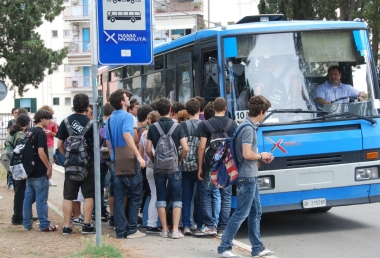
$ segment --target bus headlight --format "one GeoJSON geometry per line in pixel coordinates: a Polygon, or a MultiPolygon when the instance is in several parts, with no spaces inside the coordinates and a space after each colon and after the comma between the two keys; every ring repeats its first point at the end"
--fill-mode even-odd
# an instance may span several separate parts
{"type": "Polygon", "coordinates": [[[360,181],[374,179],[378,179],[379,177],[378,168],[376,167],[369,167],[367,168],[356,168],[355,171],[355,179],[356,181],[360,181]]]}
{"type": "Polygon", "coordinates": [[[269,177],[263,176],[265,177],[259,177],[258,180],[258,184],[259,190],[266,190],[273,189],[272,178],[268,176],[269,177]]]}

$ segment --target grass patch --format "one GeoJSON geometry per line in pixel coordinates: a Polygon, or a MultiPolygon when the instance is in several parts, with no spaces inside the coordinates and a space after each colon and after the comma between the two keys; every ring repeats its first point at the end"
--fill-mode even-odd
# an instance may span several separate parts
{"type": "Polygon", "coordinates": [[[117,248],[105,242],[106,238],[105,235],[102,240],[102,247],[97,247],[93,240],[89,240],[89,241],[85,250],[76,254],[76,255],[72,256],[77,258],[81,257],[96,258],[123,258],[121,251],[117,248]]]}
{"type": "Polygon", "coordinates": [[[42,256],[45,254],[41,252],[32,251],[27,253],[28,254],[29,254],[37,256],[42,256]]]}

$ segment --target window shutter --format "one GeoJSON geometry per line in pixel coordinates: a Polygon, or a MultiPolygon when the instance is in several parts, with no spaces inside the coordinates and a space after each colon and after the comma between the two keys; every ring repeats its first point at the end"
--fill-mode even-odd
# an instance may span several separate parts
{"type": "Polygon", "coordinates": [[[31,101],[31,111],[29,112],[34,113],[37,111],[36,106],[37,108],[36,98],[32,98],[30,99],[31,101]]]}
{"type": "Polygon", "coordinates": [[[20,99],[14,99],[14,107],[20,108],[20,99]]]}

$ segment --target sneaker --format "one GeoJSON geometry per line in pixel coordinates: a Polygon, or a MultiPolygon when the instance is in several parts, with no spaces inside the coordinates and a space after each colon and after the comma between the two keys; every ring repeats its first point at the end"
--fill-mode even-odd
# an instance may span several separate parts
{"type": "Polygon", "coordinates": [[[147,234],[159,234],[162,230],[161,228],[155,227],[148,227],[146,231],[147,234]]]}
{"type": "Polygon", "coordinates": [[[232,257],[238,257],[240,256],[236,255],[230,251],[226,251],[221,254],[218,255],[221,257],[229,258],[232,257]]]}
{"type": "Polygon", "coordinates": [[[88,223],[90,224],[84,224],[82,227],[82,234],[94,234],[96,233],[96,229],[92,223],[88,223]]]}
{"type": "Polygon", "coordinates": [[[168,238],[168,232],[170,231],[163,231],[163,229],[160,233],[160,236],[163,238],[168,238]]]}
{"type": "Polygon", "coordinates": [[[39,229],[40,232],[50,232],[57,231],[58,227],[58,225],[51,225],[47,228],[43,229],[44,230],[39,229]]]}
{"type": "Polygon", "coordinates": [[[222,236],[224,232],[224,230],[217,230],[217,235],[218,237],[222,237],[222,236]]]}
{"type": "Polygon", "coordinates": [[[206,226],[204,228],[199,231],[198,231],[193,235],[200,236],[213,236],[217,235],[217,231],[216,228],[210,228],[206,226]]]}
{"type": "Polygon", "coordinates": [[[181,232],[180,230],[177,231],[172,233],[172,239],[177,239],[185,237],[184,236],[181,232]]]}
{"type": "Polygon", "coordinates": [[[197,225],[195,224],[193,224],[190,228],[191,231],[196,231],[197,229],[197,225]]]}
{"type": "Polygon", "coordinates": [[[55,187],[58,185],[56,184],[55,184],[50,178],[49,181],[49,186],[55,187]]]}
{"type": "Polygon", "coordinates": [[[131,234],[126,237],[128,239],[141,238],[147,236],[145,235],[147,234],[140,232],[138,229],[135,233],[131,234]]]}
{"type": "Polygon", "coordinates": [[[9,185],[8,188],[8,189],[13,190],[14,189],[13,185],[9,185]]]}
{"type": "Polygon", "coordinates": [[[109,227],[110,229],[114,229],[115,227],[114,220],[114,216],[110,216],[109,223],[109,227]]]}
{"type": "Polygon", "coordinates": [[[20,222],[15,222],[13,220],[11,224],[14,225],[22,225],[24,223],[20,222]]]}
{"type": "Polygon", "coordinates": [[[63,226],[62,234],[65,235],[70,235],[72,232],[72,227],[69,227],[63,226]]]}
{"type": "Polygon", "coordinates": [[[38,219],[38,217],[32,217],[32,221],[37,221],[38,219]]]}
{"type": "Polygon", "coordinates": [[[71,220],[72,224],[82,226],[84,225],[84,222],[83,217],[79,216],[78,218],[75,218],[71,220]]]}
{"type": "Polygon", "coordinates": [[[31,231],[32,229],[33,228],[28,228],[30,229],[23,227],[23,231],[31,231]]]}
{"type": "Polygon", "coordinates": [[[107,212],[109,211],[106,212],[101,214],[101,221],[103,222],[107,222],[110,218],[110,213],[107,212]]]}
{"type": "Polygon", "coordinates": [[[275,252],[265,249],[258,254],[252,257],[259,257],[273,255],[274,253],[275,252]]]}
{"type": "Polygon", "coordinates": [[[192,232],[190,228],[184,228],[184,233],[182,234],[187,235],[192,235],[192,232]]]}
{"type": "Polygon", "coordinates": [[[95,220],[95,214],[92,214],[92,220],[95,220]]]}

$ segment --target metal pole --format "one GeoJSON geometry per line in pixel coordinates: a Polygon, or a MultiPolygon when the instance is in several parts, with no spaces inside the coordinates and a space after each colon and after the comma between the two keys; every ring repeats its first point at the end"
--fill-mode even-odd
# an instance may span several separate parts
{"type": "Polygon", "coordinates": [[[99,116],[99,103],[97,81],[97,66],[98,62],[97,49],[97,0],[93,0],[95,1],[90,1],[91,5],[90,12],[90,16],[91,48],[91,59],[92,85],[93,107],[93,117],[95,118],[93,123],[94,161],[94,168],[95,190],[95,203],[96,233],[96,245],[101,248],[102,245],[102,239],[101,216],[101,205],[100,182],[100,163],[99,140],[99,132],[98,128],[99,124],[98,120],[99,116]]]}
{"type": "Polygon", "coordinates": [[[172,38],[171,35],[171,15],[170,0],[168,4],[169,10],[169,41],[170,43],[172,38]]]}
{"type": "Polygon", "coordinates": [[[212,0],[208,0],[208,28],[210,28],[210,1],[212,0]]]}

